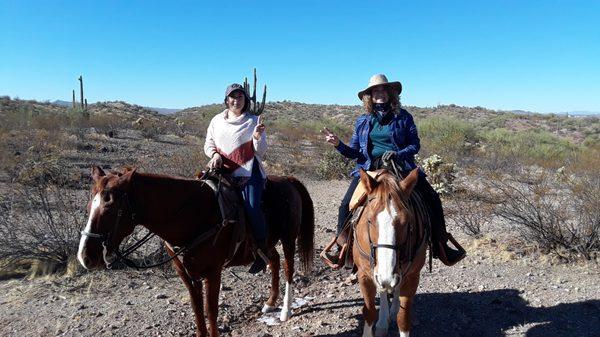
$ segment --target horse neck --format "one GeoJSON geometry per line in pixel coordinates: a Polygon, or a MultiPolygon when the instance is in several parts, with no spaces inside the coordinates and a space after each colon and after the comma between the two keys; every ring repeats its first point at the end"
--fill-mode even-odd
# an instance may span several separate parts
{"type": "Polygon", "coordinates": [[[140,213],[141,225],[171,244],[178,245],[184,244],[191,238],[198,235],[198,231],[203,229],[202,226],[197,226],[201,218],[210,222],[215,215],[216,203],[212,190],[203,184],[193,180],[147,174],[138,174],[133,184],[133,192],[136,205],[140,213]],[[184,212],[188,217],[181,216],[184,212]],[[191,211],[193,218],[189,217],[191,211]]]}

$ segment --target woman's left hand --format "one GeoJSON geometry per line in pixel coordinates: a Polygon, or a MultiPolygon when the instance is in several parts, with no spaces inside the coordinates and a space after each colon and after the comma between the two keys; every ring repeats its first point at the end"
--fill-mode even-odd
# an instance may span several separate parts
{"type": "Polygon", "coordinates": [[[258,118],[257,124],[255,127],[253,135],[253,138],[257,139],[257,140],[261,138],[262,135],[265,130],[265,126],[263,123],[262,116],[259,115],[258,118]]]}
{"type": "Polygon", "coordinates": [[[394,157],[396,156],[396,152],[392,150],[388,150],[383,154],[382,159],[384,161],[389,161],[394,157]]]}

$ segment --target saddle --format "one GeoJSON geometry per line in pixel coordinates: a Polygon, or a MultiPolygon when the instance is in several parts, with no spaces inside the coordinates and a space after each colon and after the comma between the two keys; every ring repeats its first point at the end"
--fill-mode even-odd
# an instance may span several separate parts
{"type": "MultiPolygon", "coordinates": [[[[243,249],[245,251],[249,248],[250,240],[246,240],[249,231],[244,208],[242,204],[243,202],[239,188],[235,182],[226,176],[207,173],[198,179],[211,187],[214,192],[218,202],[220,215],[222,220],[222,227],[233,226],[231,240],[228,254],[224,266],[227,267],[239,251],[243,249]]],[[[215,241],[218,237],[219,233],[216,234],[215,241]]]]}
{"type": "MultiPolygon", "coordinates": [[[[332,269],[339,269],[343,266],[347,269],[354,269],[354,264],[352,251],[354,228],[364,209],[364,205],[367,199],[367,195],[366,188],[362,182],[359,182],[353,194],[349,205],[350,213],[344,224],[342,231],[337,235],[328,243],[320,254],[322,261],[332,269]],[[339,251],[332,253],[333,246],[340,247],[339,251]]],[[[377,172],[371,171],[366,172],[375,179],[377,175],[377,172]]]]}

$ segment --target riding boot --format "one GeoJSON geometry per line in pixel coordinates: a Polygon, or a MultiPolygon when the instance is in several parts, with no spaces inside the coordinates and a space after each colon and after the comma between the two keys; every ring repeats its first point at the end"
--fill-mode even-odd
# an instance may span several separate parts
{"type": "Polygon", "coordinates": [[[254,253],[255,259],[253,263],[249,269],[248,272],[252,274],[256,274],[260,272],[265,270],[267,265],[269,262],[268,253],[268,249],[266,248],[266,244],[264,240],[257,242],[257,246],[254,253]]]}
{"type": "Polygon", "coordinates": [[[441,262],[448,266],[452,266],[461,260],[466,256],[466,252],[446,230],[446,225],[441,201],[439,195],[432,187],[428,186],[424,192],[427,203],[429,205],[432,234],[432,252],[434,257],[439,258],[441,262]],[[447,244],[449,239],[457,249],[452,248],[447,244]]]}

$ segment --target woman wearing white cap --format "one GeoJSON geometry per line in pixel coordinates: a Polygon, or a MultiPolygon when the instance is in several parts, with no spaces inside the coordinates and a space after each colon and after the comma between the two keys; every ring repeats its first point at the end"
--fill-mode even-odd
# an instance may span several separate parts
{"type": "MultiPolygon", "coordinates": [[[[345,144],[332,132],[326,128],[323,130],[327,142],[333,145],[344,156],[357,161],[356,167],[351,174],[353,178],[339,208],[337,233],[339,234],[349,214],[349,208],[350,200],[359,182],[359,169],[372,170],[382,168],[383,162],[391,160],[403,171],[409,171],[417,168],[414,159],[420,148],[420,142],[416,126],[411,114],[400,106],[399,95],[402,90],[401,82],[389,82],[385,75],[378,74],[371,77],[367,88],[359,92],[358,96],[362,101],[367,113],[358,117],[353,134],[349,143],[345,144]]],[[[433,255],[449,266],[453,265],[465,257],[465,251],[458,245],[458,250],[450,248],[447,243],[451,235],[447,232],[440,198],[425,178],[425,174],[420,171],[420,176],[416,188],[421,192],[430,208],[432,228],[432,243],[433,255]]]]}
{"type": "Polygon", "coordinates": [[[212,169],[222,169],[237,181],[241,189],[244,206],[252,227],[253,236],[257,245],[254,264],[250,268],[249,273],[256,273],[265,269],[269,253],[266,249],[266,240],[267,232],[265,219],[260,206],[266,179],[266,174],[261,160],[267,149],[265,127],[260,118],[249,113],[250,100],[246,91],[240,84],[235,83],[227,87],[224,102],[227,108],[212,119],[208,127],[204,147],[205,154],[211,159],[207,165],[212,169]]]}

